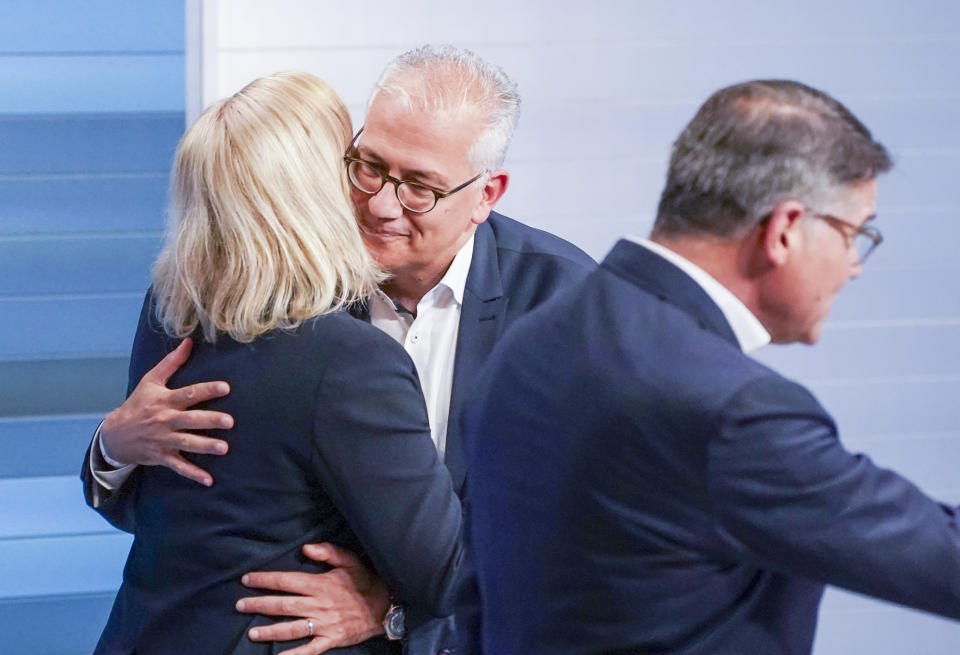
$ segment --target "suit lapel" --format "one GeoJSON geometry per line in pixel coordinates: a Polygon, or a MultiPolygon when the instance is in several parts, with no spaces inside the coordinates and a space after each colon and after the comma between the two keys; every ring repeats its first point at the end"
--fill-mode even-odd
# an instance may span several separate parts
{"type": "Polygon", "coordinates": [[[500,273],[495,236],[491,227],[486,222],[479,225],[475,234],[473,256],[466,283],[461,311],[454,366],[450,411],[446,441],[445,462],[453,479],[454,489],[460,494],[465,476],[465,471],[460,433],[460,415],[467,401],[479,369],[486,360],[502,332],[508,299],[504,294],[500,273]]]}
{"type": "Polygon", "coordinates": [[[723,313],[702,287],[687,274],[667,260],[639,244],[621,239],[603,261],[602,266],[664,301],[672,304],[694,318],[701,327],[718,335],[739,347],[739,342],[723,313]]]}

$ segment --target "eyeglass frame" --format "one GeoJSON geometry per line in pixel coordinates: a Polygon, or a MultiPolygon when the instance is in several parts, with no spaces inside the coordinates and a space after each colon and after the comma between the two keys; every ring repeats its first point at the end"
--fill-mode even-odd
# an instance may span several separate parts
{"type": "Polygon", "coordinates": [[[395,193],[397,200],[405,210],[419,214],[424,214],[433,211],[440,199],[448,197],[464,189],[487,173],[489,171],[481,171],[465,182],[447,191],[442,191],[436,188],[416,181],[402,180],[392,176],[385,172],[376,164],[358,157],[354,157],[349,154],[354,148],[356,142],[365,127],[361,127],[351,141],[343,157],[347,170],[348,179],[352,187],[361,192],[370,196],[377,195],[388,181],[395,185],[395,193]],[[434,194],[434,204],[427,209],[421,210],[411,208],[404,203],[399,194],[400,186],[405,184],[428,190],[434,194]],[[368,191],[358,186],[350,172],[350,167],[354,162],[367,165],[381,176],[381,186],[375,191],[368,191]]]}
{"type": "Polygon", "coordinates": [[[882,234],[878,228],[864,224],[865,225],[858,226],[848,221],[829,214],[817,212],[810,212],[810,216],[824,220],[851,240],[848,247],[852,247],[855,239],[857,235],[863,235],[867,237],[871,240],[871,244],[863,254],[862,256],[858,254],[858,258],[857,265],[862,265],[877,247],[883,243],[883,238],[882,234]],[[852,230],[852,232],[847,232],[844,228],[852,230]]]}

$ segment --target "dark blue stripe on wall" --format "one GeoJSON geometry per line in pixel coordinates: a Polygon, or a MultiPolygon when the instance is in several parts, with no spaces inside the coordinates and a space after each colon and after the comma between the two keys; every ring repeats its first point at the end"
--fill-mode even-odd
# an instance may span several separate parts
{"type": "Polygon", "coordinates": [[[111,592],[60,597],[46,597],[0,601],[0,649],[5,653],[30,653],[34,655],[90,655],[105,625],[116,594],[111,592]]]}
{"type": "Polygon", "coordinates": [[[92,434],[101,419],[100,415],[76,415],[72,416],[47,416],[0,418],[0,450],[4,455],[0,460],[0,478],[72,475],[78,474],[81,462],[92,434]]]}
{"type": "Polygon", "coordinates": [[[119,405],[124,399],[127,386],[129,357],[66,359],[34,361],[0,361],[0,417],[47,416],[57,414],[93,414],[102,415],[119,405]]]}
{"type": "Polygon", "coordinates": [[[182,1],[154,0],[147,2],[119,2],[115,0],[84,0],[80,2],[57,0],[4,0],[0,5],[0,54],[13,52],[138,51],[170,50],[183,52],[184,46],[184,5],[182,1]]]}
{"type": "MultiPolygon", "coordinates": [[[[29,297],[0,299],[0,316],[4,316],[4,324],[0,336],[0,359],[44,359],[81,357],[87,354],[94,356],[129,354],[143,299],[143,292],[110,296],[46,297],[29,297]]],[[[40,413],[53,413],[57,410],[46,410],[40,413]]],[[[64,414],[78,411],[64,409],[64,414]]],[[[75,382],[83,386],[82,378],[75,382]]],[[[69,398],[63,398],[63,402],[69,402],[69,398]]],[[[0,397],[0,406],[5,401],[0,397]]]]}
{"type": "Polygon", "coordinates": [[[0,175],[68,173],[96,173],[169,172],[177,143],[184,128],[184,115],[182,111],[150,115],[140,113],[93,115],[71,114],[0,116],[0,175]]]}
{"type": "Polygon", "coordinates": [[[44,234],[68,232],[121,231],[154,231],[162,229],[168,183],[168,173],[155,173],[130,176],[32,178],[0,179],[0,234],[44,234]]]}
{"type": "Polygon", "coordinates": [[[95,235],[73,238],[46,237],[21,240],[0,240],[0,295],[57,294],[86,294],[127,292],[142,293],[149,283],[149,270],[159,248],[160,237],[157,233],[141,236],[124,236],[109,238],[95,235]]]}

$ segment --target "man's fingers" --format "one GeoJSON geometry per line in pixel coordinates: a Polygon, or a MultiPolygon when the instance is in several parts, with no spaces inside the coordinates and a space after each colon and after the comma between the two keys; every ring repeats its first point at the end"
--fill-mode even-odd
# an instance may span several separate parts
{"type": "Polygon", "coordinates": [[[321,635],[307,644],[288,650],[283,651],[278,655],[318,655],[325,652],[332,647],[337,645],[335,641],[325,636],[321,635]]]}
{"type": "Polygon", "coordinates": [[[223,455],[227,453],[229,449],[228,442],[222,440],[195,434],[183,432],[177,432],[170,435],[171,440],[167,443],[170,449],[186,452],[201,454],[223,455]]]}
{"type": "Polygon", "coordinates": [[[199,430],[228,429],[233,427],[233,417],[229,414],[215,411],[194,409],[195,410],[172,410],[166,424],[172,430],[199,430]]]}
{"type": "MultiPolygon", "coordinates": [[[[259,626],[248,631],[247,636],[252,641],[259,642],[270,641],[279,642],[300,639],[310,636],[310,628],[305,618],[299,620],[276,623],[268,626],[259,626]]],[[[282,652],[281,655],[317,655],[324,652],[336,644],[332,639],[322,634],[317,634],[319,628],[314,621],[314,637],[309,643],[282,652]]]]}
{"type": "MultiPolygon", "coordinates": [[[[169,406],[184,409],[205,401],[225,396],[230,392],[229,384],[223,381],[215,381],[192,384],[181,388],[171,390],[168,397],[169,406]]],[[[229,426],[219,425],[210,427],[232,427],[232,418],[229,426]]]]}
{"type": "MultiPolygon", "coordinates": [[[[311,636],[307,617],[290,621],[284,621],[265,626],[260,626],[249,629],[247,635],[253,641],[286,641],[305,638],[311,636]]],[[[329,642],[331,638],[323,633],[324,627],[315,619],[309,619],[313,624],[313,635],[315,639],[311,643],[298,648],[310,645],[316,646],[315,642],[318,638],[328,642],[326,647],[329,648],[329,642]]],[[[322,650],[314,650],[308,652],[322,652],[322,650]]]]}
{"type": "Polygon", "coordinates": [[[314,577],[321,574],[311,574],[296,572],[251,572],[242,576],[241,580],[243,584],[249,587],[266,589],[310,596],[314,586],[314,577]]]}
{"type": "Polygon", "coordinates": [[[184,477],[208,487],[213,484],[213,478],[209,473],[184,459],[178,455],[170,455],[161,460],[160,464],[169,468],[184,477]]]}
{"type": "Polygon", "coordinates": [[[360,565],[362,562],[355,554],[350,551],[337,547],[330,543],[322,543],[320,544],[308,544],[304,545],[302,550],[306,556],[315,561],[328,563],[331,567],[351,567],[360,565]]]}
{"type": "Polygon", "coordinates": [[[283,621],[264,626],[259,626],[252,628],[248,631],[248,637],[253,641],[287,641],[297,639],[301,639],[309,636],[309,628],[305,619],[300,619],[292,621],[283,621]]]}
{"type": "Polygon", "coordinates": [[[165,386],[170,377],[186,362],[189,357],[192,347],[192,340],[186,337],[174,350],[169,353],[149,371],[144,375],[141,381],[146,380],[165,386]]]}
{"type": "MultiPolygon", "coordinates": [[[[318,602],[314,598],[307,596],[253,596],[239,599],[234,607],[241,613],[277,616],[303,617],[309,615],[316,617],[322,617],[327,615],[327,611],[318,607],[318,602]]],[[[318,625],[326,623],[322,618],[313,618],[318,625]]]]}

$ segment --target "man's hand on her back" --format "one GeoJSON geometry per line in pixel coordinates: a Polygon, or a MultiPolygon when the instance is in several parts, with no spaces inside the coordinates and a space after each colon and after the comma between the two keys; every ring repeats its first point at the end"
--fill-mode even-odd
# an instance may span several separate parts
{"type": "Polygon", "coordinates": [[[251,641],[283,641],[312,637],[310,643],[285,651],[280,655],[316,655],[332,648],[357,644],[383,632],[382,620],[390,604],[389,591],[385,583],[354,554],[328,543],[303,545],[303,553],[309,558],[336,567],[325,573],[279,572],[252,572],[243,576],[242,583],[249,587],[279,592],[284,595],[247,597],[239,600],[236,607],[240,612],[301,619],[282,621],[247,631],[251,641]]]}
{"type": "Polygon", "coordinates": [[[186,339],[144,376],[123,404],[106,416],[100,429],[100,436],[104,449],[111,459],[124,464],[155,465],[165,466],[185,477],[207,486],[213,483],[211,474],[182,458],[181,452],[223,455],[228,451],[228,442],[185,432],[189,430],[226,429],[233,428],[233,418],[228,414],[206,410],[188,409],[199,403],[227,395],[230,391],[228,383],[222,381],[199,383],[177,389],[168,389],[166,385],[169,379],[188,359],[192,346],[191,339],[186,339]]]}

